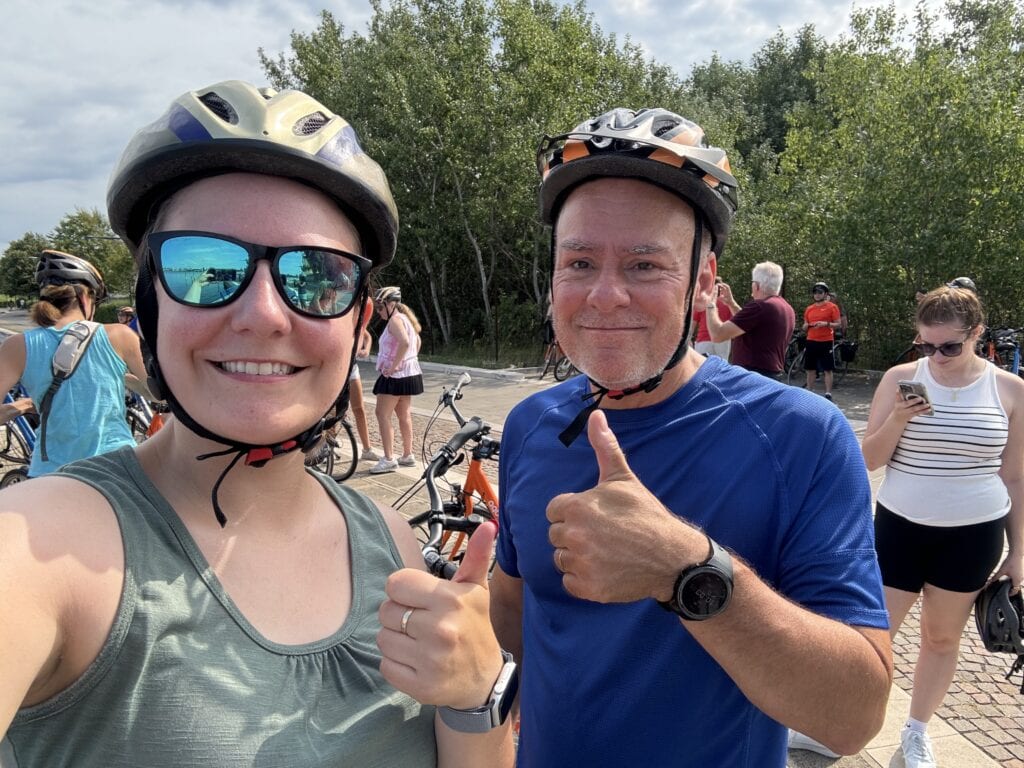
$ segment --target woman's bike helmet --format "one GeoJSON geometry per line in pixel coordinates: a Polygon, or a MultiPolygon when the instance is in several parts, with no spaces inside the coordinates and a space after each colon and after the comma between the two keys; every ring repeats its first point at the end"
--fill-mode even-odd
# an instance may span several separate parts
{"type": "MultiPolygon", "coordinates": [[[[998,653],[1015,654],[1017,658],[1012,664],[1007,679],[1024,668],[1024,601],[1020,592],[1010,596],[1011,583],[1007,580],[993,582],[984,588],[976,599],[974,608],[976,628],[987,651],[998,653]]],[[[1024,678],[1022,678],[1021,693],[1024,693],[1024,678]]]]}
{"type": "Polygon", "coordinates": [[[649,182],[681,197],[694,211],[695,228],[690,267],[690,286],[686,297],[683,332],[677,349],[660,373],[634,387],[613,392],[590,379],[596,390],[585,397],[593,400],[559,437],[565,445],[571,444],[582,431],[589,416],[605,396],[615,400],[639,392],[650,392],[660,384],[664,372],[677,364],[685,352],[690,329],[694,288],[697,280],[704,227],[710,231],[713,252],[721,256],[738,203],[738,184],[731,171],[725,150],[707,145],[701,126],[664,109],[633,110],[618,108],[586,121],[567,133],[543,138],[537,152],[537,164],[541,176],[540,207],[543,222],[554,227],[560,208],[575,187],[589,180],[608,177],[631,178],[649,182]]]}
{"type": "MultiPolygon", "coordinates": [[[[258,88],[240,81],[228,81],[185,94],[176,99],[163,116],[136,132],[115,166],[106,194],[110,224],[136,255],[139,267],[136,307],[145,347],[152,390],[167,400],[173,413],[196,434],[229,446],[228,450],[206,456],[238,452],[224,474],[244,455],[248,465],[261,466],[276,455],[298,449],[308,452],[317,444],[325,429],[337,421],[336,408],[295,437],[272,446],[246,444],[217,435],[193,420],[168,387],[158,360],[158,312],[151,255],[139,249],[162,204],[177,191],[204,177],[240,172],[278,176],[302,182],[333,199],[357,228],[365,255],[373,261],[373,272],[392,262],[396,246],[399,216],[382,168],[362,150],[352,125],[301,91],[258,88]]],[[[215,499],[223,474],[213,490],[214,509],[222,525],[226,521],[215,499]]],[[[347,382],[336,401],[341,402],[347,389],[347,382]]],[[[355,344],[349,366],[355,364],[355,344]]],[[[366,288],[357,303],[366,301],[366,288]]],[[[354,336],[358,343],[361,320],[354,336]]]]}
{"type": "Polygon", "coordinates": [[[35,279],[40,288],[50,285],[84,285],[90,288],[97,304],[107,297],[107,289],[101,273],[98,269],[85,259],[60,251],[47,249],[40,253],[35,273],[35,279]]]}

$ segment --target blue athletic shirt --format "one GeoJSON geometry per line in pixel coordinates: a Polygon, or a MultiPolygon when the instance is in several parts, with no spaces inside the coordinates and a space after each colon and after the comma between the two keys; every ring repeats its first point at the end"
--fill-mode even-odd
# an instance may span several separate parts
{"type": "MultiPolygon", "coordinates": [[[[554,565],[545,510],[554,495],[593,488],[599,472],[585,431],[569,449],[556,439],[581,408],[588,381],[581,376],[526,399],[508,416],[502,436],[498,564],[507,574],[523,579],[523,653],[519,766],[720,766],[756,768],[786,765],[786,730],[751,704],[716,662],[694,641],[676,617],[651,600],[609,606],[578,599],[565,592],[554,565]]],[[[683,388],[661,403],[644,408],[604,411],[635,474],[668,508],[703,528],[717,541],[740,556],[774,589],[816,612],[848,624],[885,629],[888,623],[874,547],[868,476],[856,438],[840,411],[826,400],[728,364],[712,356],[683,388]]],[[[756,634],[750,638],[751,659],[759,654],[756,634]]]]}
{"type": "MultiPolygon", "coordinates": [[[[47,425],[47,462],[41,459],[41,433],[39,433],[28,471],[31,478],[50,473],[73,461],[105,453],[124,446],[135,446],[135,441],[126,422],[125,395],[125,378],[128,368],[112,346],[104,328],[100,326],[71,377],[63,382],[53,399],[47,425]]],[[[49,327],[25,331],[26,359],[22,382],[38,408],[52,381],[52,357],[67,327],[59,330],[49,327]]]]}

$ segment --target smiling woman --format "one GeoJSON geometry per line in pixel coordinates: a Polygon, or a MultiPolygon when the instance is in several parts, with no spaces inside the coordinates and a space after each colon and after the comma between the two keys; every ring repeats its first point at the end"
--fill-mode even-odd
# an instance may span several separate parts
{"type": "Polygon", "coordinates": [[[59,473],[0,493],[0,622],[6,627],[0,659],[0,729],[21,766],[312,766],[377,764],[411,766],[512,765],[509,723],[478,725],[475,710],[485,704],[506,662],[489,625],[486,583],[493,528],[474,540],[458,582],[437,582],[427,574],[409,527],[395,513],[303,466],[305,458],[336,420],[367,313],[369,278],[393,258],[398,218],[386,179],[343,119],[301,92],[259,89],[234,80],[181,96],[163,117],[138,132],[113,173],[108,199],[111,223],[134,251],[139,271],[137,304],[152,386],[167,400],[175,418],[144,445],[65,466],[59,473]],[[459,711],[435,718],[435,705],[459,711]]]}

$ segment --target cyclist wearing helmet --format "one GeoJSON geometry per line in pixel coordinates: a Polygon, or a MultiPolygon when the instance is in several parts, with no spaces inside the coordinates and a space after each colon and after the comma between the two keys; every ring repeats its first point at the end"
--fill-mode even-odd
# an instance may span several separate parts
{"type": "MultiPolygon", "coordinates": [[[[412,454],[413,430],[411,411],[412,396],[423,393],[421,369],[417,357],[420,345],[420,324],[412,310],[401,301],[401,292],[398,287],[390,286],[379,289],[374,298],[374,305],[378,315],[386,323],[380,339],[376,366],[379,374],[373,388],[376,398],[376,409],[383,454],[369,471],[375,475],[395,471],[399,465],[408,467],[415,466],[415,459],[412,454]],[[393,414],[397,415],[404,453],[396,459],[393,454],[394,430],[391,420],[393,414]]],[[[364,456],[368,461],[378,457],[373,452],[364,456]]]]}
{"type": "Polygon", "coordinates": [[[119,308],[117,314],[118,322],[127,326],[137,333],[139,333],[138,322],[134,308],[130,306],[126,306],[119,308]]]}
{"type": "Polygon", "coordinates": [[[61,473],[0,493],[0,624],[4,627],[0,669],[0,725],[20,766],[275,766],[280,768],[336,765],[443,766],[512,765],[511,724],[494,722],[482,705],[502,699],[494,681],[511,669],[488,626],[486,581],[493,525],[480,528],[455,583],[430,577],[406,522],[302,464],[331,423],[349,377],[371,273],[391,262],[398,218],[384,173],[362,150],[350,124],[302,92],[265,90],[231,80],[177,98],[163,117],[135,134],[112,176],[107,196],[110,221],[138,258],[137,308],[149,354],[149,374],[176,417],[144,444],[71,465],[61,473]],[[300,275],[311,285],[332,282],[332,301],[302,305],[294,291],[300,275]],[[191,287],[212,269],[219,282],[238,282],[228,295],[191,287]]]}
{"type": "Polygon", "coordinates": [[[806,386],[808,391],[812,391],[816,372],[821,370],[824,381],[825,398],[832,401],[832,392],[834,361],[832,348],[836,332],[841,326],[840,312],[838,307],[829,300],[830,288],[825,282],[814,283],[811,292],[814,302],[804,310],[802,329],[806,336],[805,356],[806,386]]]}
{"type": "Polygon", "coordinates": [[[1016,592],[1024,579],[1024,381],[972,352],[984,328],[984,310],[976,293],[968,288],[944,286],[929,292],[916,307],[917,338],[914,346],[921,359],[888,369],[874,394],[862,446],[868,469],[885,468],[885,477],[877,492],[875,542],[894,637],[914,603],[921,599],[921,646],[915,670],[909,717],[901,734],[905,763],[911,768],[935,766],[926,726],[943,700],[956,671],[960,639],[977,594],[991,579],[1007,577],[1016,592]],[[930,402],[902,394],[901,381],[923,383],[930,402]]]}
{"type": "MultiPolygon", "coordinates": [[[[126,420],[125,401],[126,374],[131,373],[141,382],[146,378],[138,337],[122,324],[100,324],[82,355],[74,374],[65,380],[52,396],[28,469],[29,477],[35,477],[54,472],[66,463],[136,444],[126,420]]],[[[91,321],[96,307],[108,294],[100,272],[84,259],[55,250],[43,250],[35,271],[40,290],[39,299],[30,310],[31,320],[41,327],[8,337],[0,348],[0,392],[8,392],[20,379],[31,398],[0,408],[0,424],[37,405],[42,408],[53,379],[52,360],[59,344],[70,326],[77,321],[91,321]]],[[[134,383],[146,394],[144,386],[134,383]]]]}
{"type": "Polygon", "coordinates": [[[885,611],[870,540],[870,491],[855,437],[840,412],[813,396],[687,349],[692,306],[712,303],[715,273],[736,204],[736,185],[723,150],[708,146],[698,125],[667,111],[618,109],[541,143],[541,215],[553,228],[552,319],[565,352],[585,374],[527,398],[508,415],[502,437],[498,563],[491,586],[491,614],[501,641],[522,657],[520,765],[785,766],[786,723],[805,728],[844,752],[855,752],[880,728],[891,681],[885,611]]]}

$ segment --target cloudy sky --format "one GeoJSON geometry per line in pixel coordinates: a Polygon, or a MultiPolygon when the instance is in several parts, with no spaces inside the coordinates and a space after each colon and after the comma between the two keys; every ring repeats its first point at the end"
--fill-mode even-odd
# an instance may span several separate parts
{"type": "MultiPolygon", "coordinates": [[[[320,9],[327,6],[348,31],[365,32],[371,12],[368,0],[50,0],[5,0],[4,44],[0,50],[0,252],[27,232],[50,233],[63,216],[78,207],[105,210],[105,186],[110,169],[135,129],[160,115],[172,99],[185,91],[233,78],[265,83],[257,52],[260,47],[272,55],[288,49],[290,32],[314,30],[320,9]]],[[[840,0],[590,0],[589,7],[605,34],[628,35],[658,61],[672,65],[682,75],[717,51],[724,58],[744,61],[780,28],[789,34],[812,22],[821,36],[833,41],[846,31],[851,5],[840,0]]],[[[912,0],[896,0],[897,11],[909,13],[912,0]]],[[[857,8],[881,4],[875,0],[857,0],[857,8]]]]}

